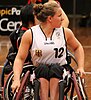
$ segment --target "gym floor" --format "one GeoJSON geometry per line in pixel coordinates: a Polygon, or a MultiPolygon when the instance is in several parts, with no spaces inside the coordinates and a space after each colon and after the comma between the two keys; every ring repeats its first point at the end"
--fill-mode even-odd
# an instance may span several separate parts
{"type": "MultiPolygon", "coordinates": [[[[77,38],[81,43],[83,46],[85,53],[85,70],[86,72],[90,72],[90,73],[87,73],[85,77],[85,88],[88,96],[88,100],[91,100],[91,30],[91,26],[90,28],[82,27],[76,27],[78,28],[74,28],[72,29],[74,33],[77,38]]],[[[10,46],[9,36],[0,36],[0,44],[1,42],[0,47],[0,66],[3,66],[4,63],[8,52],[8,50],[10,46]]],[[[0,76],[1,74],[1,67],[0,69],[0,76]]]]}

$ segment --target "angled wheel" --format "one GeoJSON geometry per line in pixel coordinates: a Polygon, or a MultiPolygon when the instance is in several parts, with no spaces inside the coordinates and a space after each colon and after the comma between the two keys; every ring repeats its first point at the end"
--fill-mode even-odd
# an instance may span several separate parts
{"type": "Polygon", "coordinates": [[[75,93],[76,91],[76,96],[73,97],[73,100],[88,100],[88,99],[84,86],[84,84],[80,76],[78,75],[80,74],[75,74],[73,71],[72,75],[74,87],[75,93]]]}
{"type": "MultiPolygon", "coordinates": [[[[71,86],[71,88],[70,92],[71,91],[69,96],[68,94],[68,99],[66,100],[88,100],[86,92],[84,87],[84,83],[83,80],[85,79],[81,79],[80,75],[75,73],[73,70],[72,74],[71,83],[72,81],[71,86]]],[[[70,60],[70,64],[74,70],[76,70],[78,65],[76,60],[74,56],[71,52],[68,51],[69,56],[70,60]]]]}
{"type": "Polygon", "coordinates": [[[15,99],[18,100],[22,100],[20,99],[25,100],[32,100],[33,98],[32,94],[31,96],[32,83],[30,81],[30,71],[27,71],[23,78],[22,77],[21,85],[18,91],[18,93],[16,93],[15,99]]]}
{"type": "Polygon", "coordinates": [[[14,95],[12,92],[11,87],[11,86],[13,79],[13,77],[14,75],[12,71],[8,76],[7,80],[4,86],[3,94],[3,98],[6,100],[12,100],[12,99],[14,95]]]}
{"type": "Polygon", "coordinates": [[[26,100],[32,100],[33,96],[33,89],[32,91],[31,89],[32,89],[32,85],[30,84],[28,84],[27,79],[28,81],[28,76],[31,76],[29,74],[31,73],[29,72],[33,73],[30,71],[27,70],[30,69],[31,70],[31,65],[27,66],[29,65],[25,66],[25,68],[23,68],[23,71],[21,75],[21,84],[18,94],[15,92],[13,95],[11,87],[13,80],[14,75],[12,71],[8,76],[7,80],[4,86],[3,96],[4,100],[26,100]],[[26,98],[28,95],[26,94],[26,90],[28,93],[27,89],[30,89],[31,90],[31,91],[29,98],[30,97],[29,99],[28,98],[26,99],[26,98]]]}

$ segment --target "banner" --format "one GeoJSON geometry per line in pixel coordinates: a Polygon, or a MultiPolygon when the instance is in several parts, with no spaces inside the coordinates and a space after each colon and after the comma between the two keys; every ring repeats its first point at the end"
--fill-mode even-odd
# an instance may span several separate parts
{"type": "Polygon", "coordinates": [[[15,6],[9,5],[11,6],[0,6],[0,35],[8,35],[13,31],[19,26],[20,26],[20,22],[21,24],[20,19],[20,10],[22,6],[18,5],[20,6],[16,5],[18,6],[13,5],[15,6]]]}

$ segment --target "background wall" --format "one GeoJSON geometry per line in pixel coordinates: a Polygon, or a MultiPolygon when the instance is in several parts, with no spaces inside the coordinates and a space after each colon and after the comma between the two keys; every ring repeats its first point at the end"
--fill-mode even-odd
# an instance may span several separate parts
{"type": "MultiPolygon", "coordinates": [[[[73,12],[73,11],[74,5],[73,7],[75,1],[76,11],[76,13],[79,14],[89,14],[91,11],[91,0],[59,0],[59,2],[60,2],[62,7],[65,11],[67,14],[72,14],[73,12]]],[[[0,0],[0,5],[25,5],[26,4],[28,0],[0,0]]]]}
{"type": "Polygon", "coordinates": [[[76,12],[76,14],[89,14],[91,11],[91,0],[60,0],[60,2],[62,6],[62,7],[65,11],[67,14],[72,14],[74,9],[74,5],[76,9],[75,8],[76,12]]]}
{"type": "MultiPolygon", "coordinates": [[[[0,0],[0,35],[8,35],[20,25],[20,21],[19,17],[20,13],[20,10],[23,5],[27,4],[28,0],[0,0]]],[[[69,18],[70,20],[71,18],[70,23],[73,22],[72,25],[73,23],[72,27],[77,26],[78,23],[80,27],[81,26],[91,26],[91,0],[59,0],[62,7],[66,14],[67,14],[69,18]],[[85,19],[84,17],[85,15],[85,19]]]]}
{"type": "Polygon", "coordinates": [[[26,4],[28,0],[0,0],[0,5],[25,5],[26,4]]]}

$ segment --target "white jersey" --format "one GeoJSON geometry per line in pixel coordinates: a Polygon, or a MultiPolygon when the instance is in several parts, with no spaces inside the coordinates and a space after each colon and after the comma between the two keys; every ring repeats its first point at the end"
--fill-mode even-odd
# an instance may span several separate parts
{"type": "Polygon", "coordinates": [[[58,64],[62,65],[67,64],[66,58],[67,54],[66,42],[65,39],[64,32],[62,27],[60,28],[56,28],[54,29],[51,37],[49,38],[46,37],[43,31],[40,26],[41,25],[38,25],[31,27],[32,37],[33,42],[32,40],[31,53],[31,55],[33,64],[36,66],[39,64],[58,64]]]}

